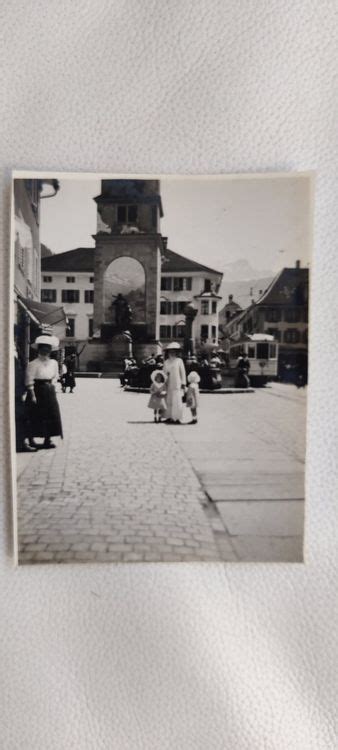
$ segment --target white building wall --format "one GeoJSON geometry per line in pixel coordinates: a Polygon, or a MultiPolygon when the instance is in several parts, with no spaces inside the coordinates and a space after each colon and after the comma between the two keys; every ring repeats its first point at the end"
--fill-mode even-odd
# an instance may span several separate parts
{"type": "MultiPolygon", "coordinates": [[[[167,300],[171,302],[178,301],[191,302],[198,311],[193,324],[192,334],[197,346],[201,345],[201,325],[208,325],[208,335],[206,343],[218,345],[218,314],[222,304],[222,299],[218,300],[213,300],[209,299],[209,314],[202,314],[202,300],[194,298],[203,292],[206,278],[215,284],[220,283],[220,275],[206,272],[204,274],[200,272],[179,272],[173,273],[169,272],[167,274],[162,272],[162,277],[187,277],[192,279],[192,286],[191,291],[187,290],[177,291],[173,290],[161,290],[161,300],[167,300]],[[216,312],[212,314],[212,301],[216,301],[216,312]],[[213,336],[213,327],[216,329],[213,336]]],[[[160,326],[177,326],[184,318],[184,314],[160,314],[160,326]]],[[[160,336],[161,341],[164,338],[160,336]]]]}
{"type": "Polygon", "coordinates": [[[63,306],[68,318],[73,318],[75,321],[75,333],[74,337],[66,337],[65,341],[66,345],[71,345],[72,342],[88,340],[89,334],[89,319],[93,318],[93,303],[85,303],[85,290],[94,290],[94,284],[89,280],[93,277],[93,273],[85,272],[66,272],[43,271],[41,275],[41,289],[52,289],[56,290],[56,297],[55,304],[59,304],[63,306]],[[62,302],[62,290],[79,290],[79,303],[72,303],[62,302]],[[75,282],[67,282],[66,278],[71,276],[75,277],[75,282]],[[48,282],[44,281],[44,277],[51,277],[52,281],[48,282]]]}

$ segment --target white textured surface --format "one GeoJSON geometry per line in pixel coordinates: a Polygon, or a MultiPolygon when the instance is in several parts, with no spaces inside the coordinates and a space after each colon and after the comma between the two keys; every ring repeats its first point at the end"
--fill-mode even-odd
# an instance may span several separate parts
{"type": "MultiPolygon", "coordinates": [[[[8,180],[11,167],[122,172],[205,172],[301,169],[318,169],[312,290],[311,387],[309,402],[308,498],[306,518],[306,565],[168,565],[41,568],[12,570],[4,531],[0,563],[1,599],[1,747],[5,750],[116,750],[206,750],[311,750],[332,750],[337,748],[338,569],[337,414],[338,220],[337,2],[301,0],[166,0],[126,0],[70,1],[19,0],[1,5],[2,61],[6,84],[1,106],[0,139],[5,184],[3,274],[5,290],[8,270],[8,180]]],[[[3,466],[8,466],[7,414],[5,410],[3,466]]],[[[3,496],[9,498],[8,469],[4,473],[3,496]]],[[[3,503],[3,530],[9,522],[8,504],[3,503]]],[[[1,306],[7,321],[6,299],[1,306]]],[[[2,388],[7,387],[2,366],[2,388]]]]}

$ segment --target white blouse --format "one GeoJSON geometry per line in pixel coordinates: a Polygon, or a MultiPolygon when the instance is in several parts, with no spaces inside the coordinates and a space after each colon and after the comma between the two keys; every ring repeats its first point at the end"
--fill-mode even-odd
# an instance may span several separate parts
{"type": "Polygon", "coordinates": [[[52,382],[56,382],[59,374],[57,361],[53,359],[42,360],[38,357],[28,363],[26,372],[25,383],[27,387],[34,385],[34,380],[51,380],[52,382]]]}

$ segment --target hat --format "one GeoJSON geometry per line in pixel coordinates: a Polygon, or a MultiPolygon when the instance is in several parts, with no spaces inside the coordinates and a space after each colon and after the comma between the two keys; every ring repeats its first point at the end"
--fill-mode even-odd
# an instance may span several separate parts
{"type": "Polygon", "coordinates": [[[166,346],[166,351],[173,350],[179,350],[181,349],[181,345],[179,343],[175,342],[172,342],[166,346]]]}
{"type": "Polygon", "coordinates": [[[190,372],[187,378],[189,384],[190,383],[198,383],[200,382],[200,378],[199,374],[195,371],[191,371],[193,372],[190,372]]]}
{"type": "Polygon", "coordinates": [[[154,384],[156,377],[156,376],[161,375],[163,379],[163,382],[165,382],[167,378],[167,377],[163,370],[157,370],[159,369],[155,370],[151,373],[151,379],[154,384]]]}
{"type": "Polygon", "coordinates": [[[37,349],[39,345],[46,345],[50,346],[52,350],[57,350],[59,346],[59,339],[55,336],[45,335],[41,335],[36,338],[36,339],[32,346],[35,349],[37,349]]]}

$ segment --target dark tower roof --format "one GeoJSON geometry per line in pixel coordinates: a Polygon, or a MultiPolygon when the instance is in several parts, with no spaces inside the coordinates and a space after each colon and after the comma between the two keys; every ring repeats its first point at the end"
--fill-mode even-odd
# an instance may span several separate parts
{"type": "Polygon", "coordinates": [[[114,179],[110,180],[102,180],[101,185],[101,194],[94,199],[98,206],[102,205],[119,204],[145,204],[158,205],[161,217],[163,217],[163,210],[160,192],[160,184],[158,180],[144,179],[114,179]]]}

